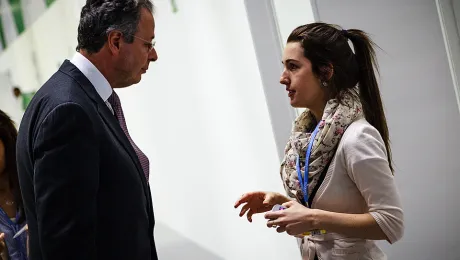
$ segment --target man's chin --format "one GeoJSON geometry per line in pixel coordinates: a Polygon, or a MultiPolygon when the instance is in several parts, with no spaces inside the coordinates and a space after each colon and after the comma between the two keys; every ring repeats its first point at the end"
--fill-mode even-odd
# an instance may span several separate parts
{"type": "Polygon", "coordinates": [[[132,84],[137,84],[141,81],[142,77],[142,75],[138,75],[134,80],[134,83],[132,84]]]}
{"type": "Polygon", "coordinates": [[[138,76],[132,78],[130,81],[130,85],[134,85],[140,83],[142,77],[140,73],[139,75],[136,75],[138,76]]]}

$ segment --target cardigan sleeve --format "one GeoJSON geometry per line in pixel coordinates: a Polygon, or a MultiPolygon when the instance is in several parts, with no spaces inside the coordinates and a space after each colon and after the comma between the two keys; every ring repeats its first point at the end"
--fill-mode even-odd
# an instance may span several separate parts
{"type": "Polygon", "coordinates": [[[365,125],[360,129],[353,132],[349,139],[344,144],[345,157],[347,166],[347,172],[356,185],[367,204],[369,212],[386,235],[391,244],[397,241],[403,236],[404,228],[404,219],[400,196],[395,183],[394,177],[389,166],[385,145],[378,131],[373,127],[369,125],[365,125]]]}

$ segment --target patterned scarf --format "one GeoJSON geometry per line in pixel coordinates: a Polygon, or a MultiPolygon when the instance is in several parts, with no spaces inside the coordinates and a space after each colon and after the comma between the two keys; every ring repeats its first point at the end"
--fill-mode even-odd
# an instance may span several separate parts
{"type": "MultiPolygon", "coordinates": [[[[318,182],[321,174],[325,168],[332,159],[339,143],[347,127],[353,122],[363,117],[362,106],[356,94],[356,90],[350,90],[344,94],[340,103],[336,99],[332,99],[327,102],[322,118],[319,124],[319,130],[314,140],[309,161],[308,193],[309,197],[318,182]]],[[[313,131],[316,126],[316,121],[312,113],[307,109],[295,120],[291,135],[285,149],[285,156],[281,165],[281,177],[288,196],[296,199],[300,202],[303,201],[303,195],[299,181],[296,166],[296,159],[300,154],[300,166],[302,177],[304,177],[305,171],[305,163],[306,151],[313,131]]]]}

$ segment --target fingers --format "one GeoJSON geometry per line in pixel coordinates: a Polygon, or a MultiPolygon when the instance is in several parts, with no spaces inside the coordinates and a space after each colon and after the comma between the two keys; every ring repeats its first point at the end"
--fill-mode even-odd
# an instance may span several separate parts
{"type": "Polygon", "coordinates": [[[249,204],[245,204],[242,208],[239,215],[241,217],[250,209],[250,205],[249,204]]]}
{"type": "Polygon", "coordinates": [[[271,228],[274,227],[278,227],[282,226],[280,227],[286,226],[287,223],[286,222],[284,219],[285,218],[277,218],[279,219],[269,220],[267,223],[267,227],[271,228]]]}
{"type": "Polygon", "coordinates": [[[272,193],[268,193],[265,197],[263,203],[265,205],[269,205],[273,204],[274,194],[272,193]]]}
{"type": "Polygon", "coordinates": [[[282,206],[286,207],[287,208],[293,207],[292,206],[296,203],[293,201],[288,201],[290,202],[283,203],[282,206]]]}
{"type": "Polygon", "coordinates": [[[241,204],[248,202],[249,198],[250,198],[250,194],[249,193],[245,193],[247,194],[243,194],[236,202],[235,201],[234,208],[238,208],[241,204]]]}
{"type": "MultiPolygon", "coordinates": [[[[4,249],[5,245],[5,241],[4,240],[5,235],[6,234],[2,233],[0,235],[0,254],[4,249]]],[[[1,255],[0,258],[1,260],[1,255]]]]}
{"type": "Polygon", "coordinates": [[[252,217],[254,213],[254,210],[252,209],[250,209],[247,214],[247,218],[249,222],[252,222],[252,217]]]}
{"type": "Polygon", "coordinates": [[[282,233],[286,231],[286,227],[284,226],[280,226],[275,230],[279,233],[282,233]]]}
{"type": "Polygon", "coordinates": [[[265,219],[272,220],[274,220],[279,218],[285,215],[284,212],[284,211],[272,211],[268,212],[264,215],[265,219]]]}
{"type": "Polygon", "coordinates": [[[302,230],[302,223],[298,222],[299,223],[293,223],[286,225],[286,233],[292,236],[303,236],[302,233],[301,228],[302,230]]]}

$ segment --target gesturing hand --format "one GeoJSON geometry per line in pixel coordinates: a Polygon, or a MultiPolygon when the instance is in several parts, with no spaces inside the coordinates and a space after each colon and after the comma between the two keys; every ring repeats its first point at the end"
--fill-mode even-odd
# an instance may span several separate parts
{"type": "Polygon", "coordinates": [[[240,199],[235,203],[234,207],[237,208],[242,204],[246,203],[242,208],[239,215],[241,218],[247,212],[247,218],[249,222],[252,222],[252,216],[255,214],[266,212],[270,210],[276,204],[281,204],[289,200],[288,198],[278,193],[259,191],[255,191],[257,192],[252,192],[242,195],[240,199]]]}

